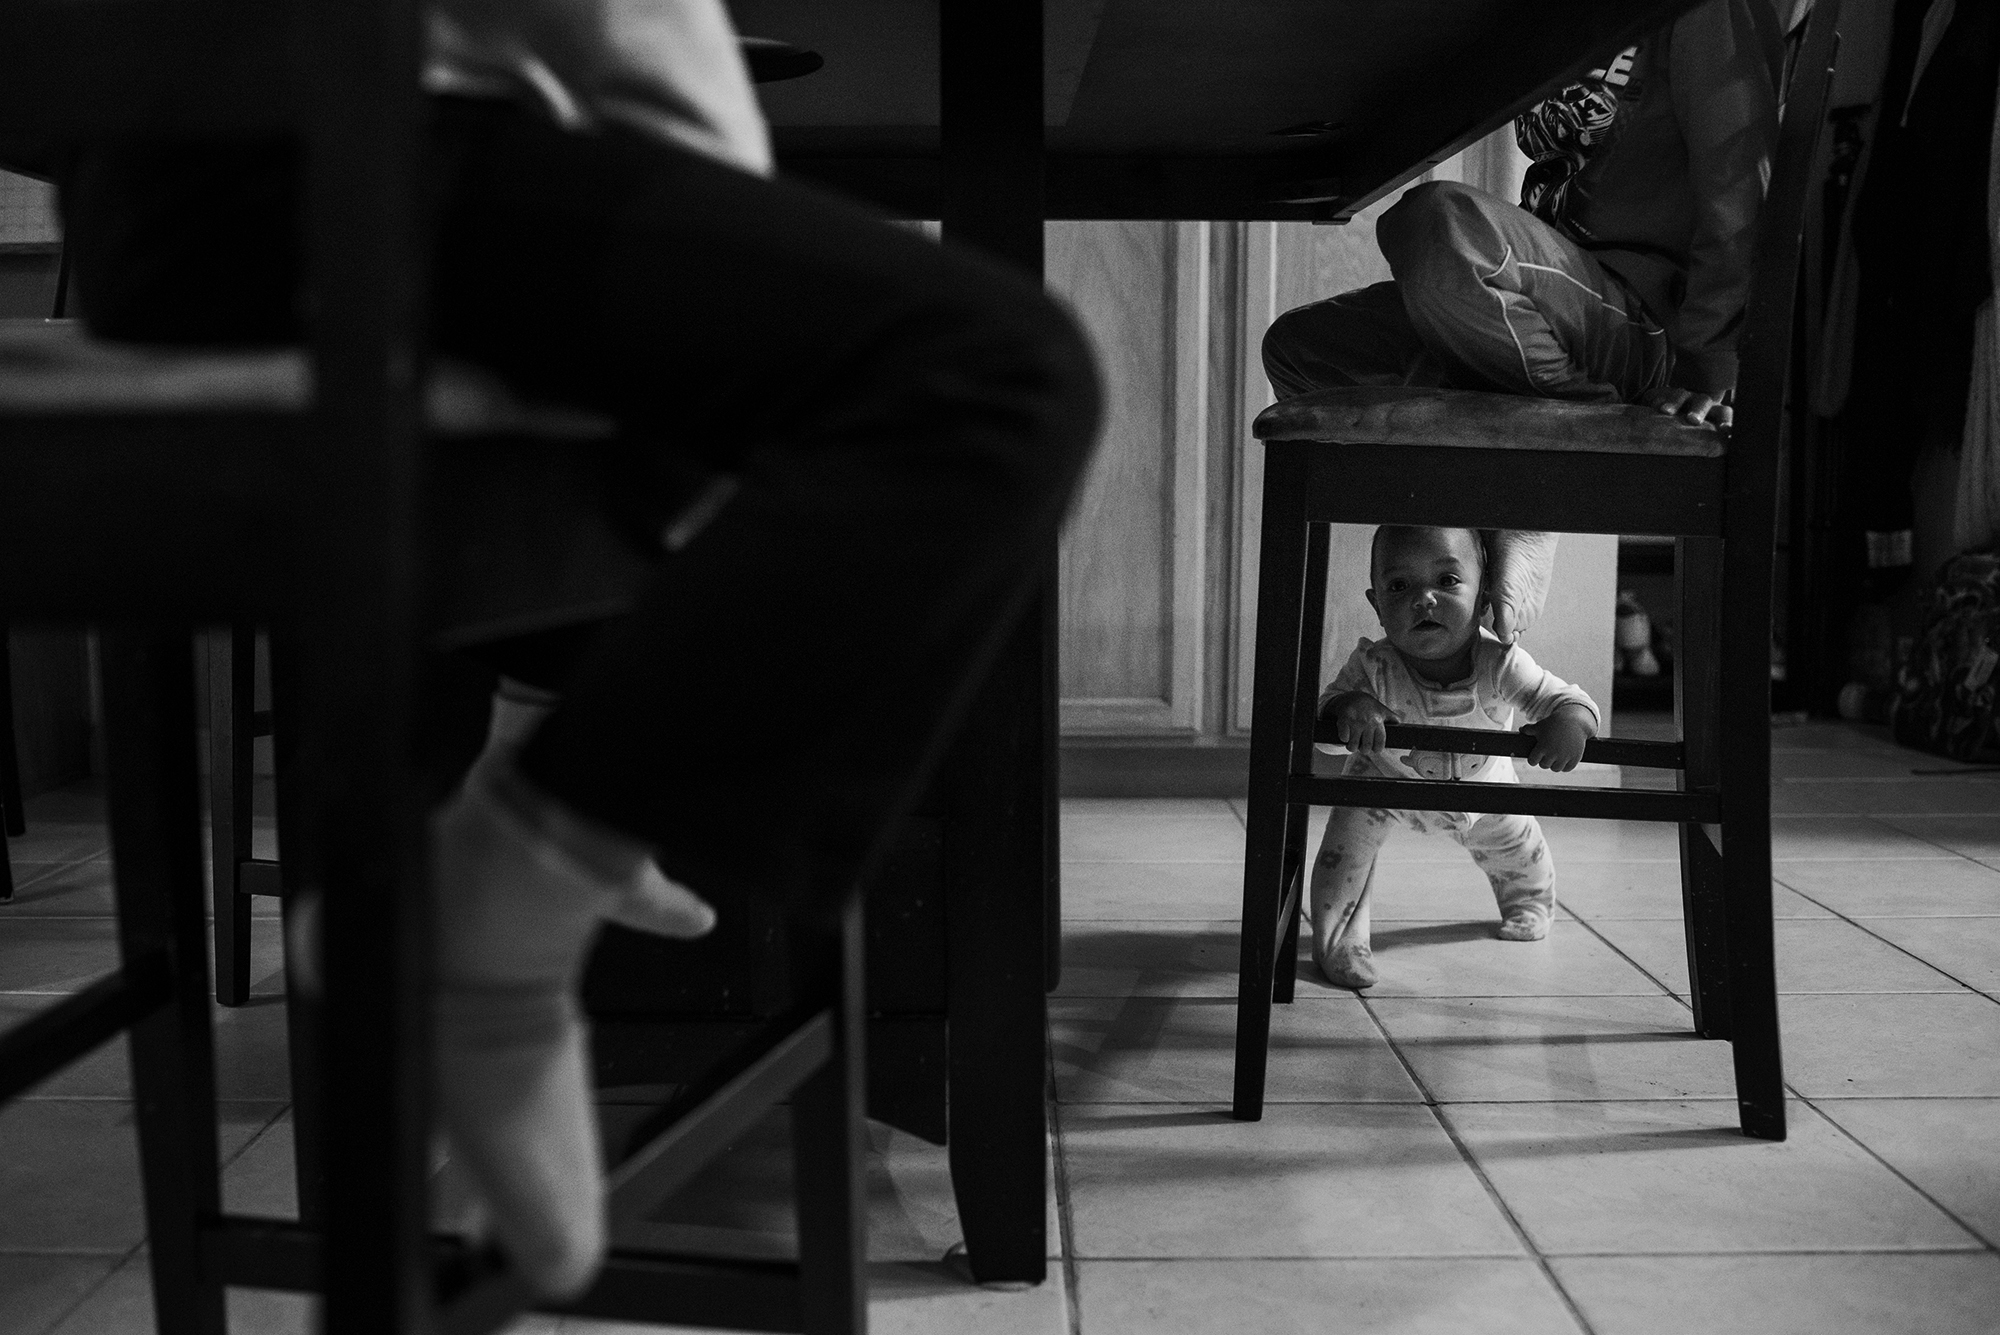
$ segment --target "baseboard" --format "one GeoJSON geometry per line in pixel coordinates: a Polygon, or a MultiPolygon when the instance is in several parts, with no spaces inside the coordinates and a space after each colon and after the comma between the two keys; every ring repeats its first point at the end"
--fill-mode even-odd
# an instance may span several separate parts
{"type": "Polygon", "coordinates": [[[1247,740],[1209,745],[1167,744],[1069,739],[1060,750],[1060,791],[1063,797],[1092,798],[1239,798],[1246,792],[1250,750],[1247,740]]]}

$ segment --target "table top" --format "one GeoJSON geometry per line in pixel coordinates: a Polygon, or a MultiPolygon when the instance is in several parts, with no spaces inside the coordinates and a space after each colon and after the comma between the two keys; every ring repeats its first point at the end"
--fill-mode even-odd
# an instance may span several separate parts
{"type": "MultiPolygon", "coordinates": [[[[1691,5],[1692,0],[1045,0],[1044,116],[1048,151],[1048,211],[1050,217],[1343,218],[1499,126],[1550,89],[1691,5]]],[[[731,9],[742,31],[810,47],[827,60],[819,73],[760,89],[786,167],[918,212],[936,189],[938,142],[938,0],[733,0],[731,9]]]]}

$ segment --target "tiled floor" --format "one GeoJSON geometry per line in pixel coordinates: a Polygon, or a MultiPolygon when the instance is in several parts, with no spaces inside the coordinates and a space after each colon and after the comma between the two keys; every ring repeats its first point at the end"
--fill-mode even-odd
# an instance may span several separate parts
{"type": "MultiPolygon", "coordinates": [[[[1493,938],[1491,898],[1456,845],[1400,833],[1383,854],[1375,932],[1382,983],[1363,997],[1325,987],[1305,964],[1297,1002],[1275,1014],[1268,1114],[1254,1125],[1228,1119],[1242,809],[1226,801],[1077,801],[1065,807],[1066,976],[1051,1008],[1056,1103],[1051,1281],[1037,1290],[995,1293],[962,1286],[939,1258],[957,1236],[941,1151],[878,1127],[872,1168],[873,1318],[877,1331],[1115,1335],[1131,1332],[1593,1332],[1597,1334],[1992,1332],[2000,1289],[2000,779],[1894,749],[1867,731],[1813,724],[1776,735],[1776,905],[1792,1136],[1778,1145],[1737,1135],[1727,1046],[1690,1036],[1675,861],[1665,829],[1550,821],[1563,910],[1548,942],[1516,945],[1493,938]]],[[[120,1055],[106,1052],[0,1112],[0,1335],[92,1335],[150,1330],[129,1110],[120,1055]]],[[[104,969],[112,951],[101,831],[86,798],[59,794],[36,803],[31,836],[12,845],[22,892],[0,915],[0,1018],[26,1013],[104,969]]],[[[258,1004],[218,1016],[229,1199],[235,1209],[288,1210],[290,1140],[274,923],[259,923],[258,1004]]],[[[773,1204],[712,1187],[675,1215],[683,1229],[781,1233],[773,1204]]],[[[308,1320],[295,1299],[236,1294],[236,1330],[290,1333],[308,1320]]],[[[775,1127],[751,1133],[717,1181],[768,1178],[775,1127]]],[[[574,1321],[527,1323],[544,1335],[601,1329],[574,1321]]]]}

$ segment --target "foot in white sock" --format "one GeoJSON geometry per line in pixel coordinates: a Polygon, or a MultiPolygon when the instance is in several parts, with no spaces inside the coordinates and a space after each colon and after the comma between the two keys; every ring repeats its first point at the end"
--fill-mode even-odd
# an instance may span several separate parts
{"type": "Polygon", "coordinates": [[[1538,941],[1546,938],[1550,929],[1551,917],[1547,911],[1538,907],[1523,906],[1507,910],[1498,931],[1499,939],[1514,941],[1538,941]]]}
{"type": "Polygon", "coordinates": [[[1344,941],[1331,948],[1319,963],[1324,976],[1335,986],[1352,990],[1361,990],[1374,986],[1378,980],[1377,972],[1372,962],[1372,948],[1367,943],[1349,943],[1344,941]]]}
{"type": "Polygon", "coordinates": [[[586,1058],[588,1028],[573,996],[577,973],[602,920],[628,895],[632,870],[611,876],[565,851],[488,778],[476,773],[433,821],[438,989],[435,1001],[437,1094],[446,1134],[488,1208],[498,1240],[525,1281],[544,1299],[570,1298],[589,1286],[605,1247],[601,1157],[586,1058]]]}
{"type": "MultiPolygon", "coordinates": [[[[714,908],[688,888],[665,877],[649,858],[641,862],[625,899],[609,915],[610,920],[628,928],[672,938],[691,939],[706,935],[715,925],[717,918],[714,908]]],[[[516,754],[551,711],[559,698],[548,692],[504,678],[493,696],[488,734],[484,748],[473,769],[488,776],[504,776],[516,754]]]]}
{"type": "Polygon", "coordinates": [[[1487,592],[1491,606],[1494,634],[1504,643],[1511,643],[1540,617],[1549,589],[1559,534],[1548,532],[1493,530],[1487,532],[1490,561],[1487,592]]]}

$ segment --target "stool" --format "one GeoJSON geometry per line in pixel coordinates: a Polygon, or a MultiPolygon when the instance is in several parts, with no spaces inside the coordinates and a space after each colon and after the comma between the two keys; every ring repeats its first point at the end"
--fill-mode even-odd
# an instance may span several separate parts
{"type": "MultiPolygon", "coordinates": [[[[1266,443],[1233,1115],[1251,1121],[1262,1114],[1271,1005],[1293,1000],[1310,805],[1512,813],[1665,821],[1678,824],[1695,1032],[1732,1041],[1741,1128],[1750,1137],[1784,1139],[1785,1115],[1772,938],[1769,787],[1771,595],[1778,468],[1802,225],[1835,44],[1835,3],[1816,4],[1788,101],[1755,256],[1755,281],[1742,334],[1736,427],[1729,437],[1636,406],[1580,404],[1449,390],[1350,387],[1303,395],[1265,409],[1253,430],[1266,443]],[[1677,770],[1676,792],[1315,776],[1313,743],[1337,741],[1334,723],[1316,719],[1328,553],[1327,523],[1356,522],[1674,535],[1683,608],[1676,701],[1682,742],[1592,741],[1584,759],[1677,770]]],[[[1525,756],[1533,739],[1516,734],[1390,726],[1389,748],[1525,756]]]]}

